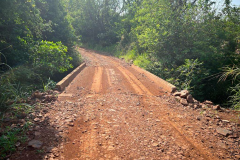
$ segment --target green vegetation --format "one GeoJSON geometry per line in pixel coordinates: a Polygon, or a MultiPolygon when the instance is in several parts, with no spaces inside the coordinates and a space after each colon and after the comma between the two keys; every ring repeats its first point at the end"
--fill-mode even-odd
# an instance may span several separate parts
{"type": "Polygon", "coordinates": [[[239,82],[240,68],[236,66],[235,66],[231,68],[229,67],[225,67],[222,69],[224,73],[220,78],[221,81],[225,81],[229,75],[230,76],[233,77],[233,83],[234,84],[236,85],[230,88],[229,87],[229,91],[233,94],[228,98],[230,98],[229,103],[236,109],[240,109],[240,86],[239,82]],[[237,82],[238,83],[234,83],[236,80],[237,82]]]}
{"type": "Polygon", "coordinates": [[[25,133],[30,125],[31,125],[30,123],[26,123],[23,127],[19,128],[13,128],[7,127],[6,131],[0,136],[0,159],[2,159],[6,157],[8,155],[12,153],[16,150],[16,146],[21,143],[24,143],[26,140],[25,133]]]}
{"type": "Polygon", "coordinates": [[[41,90],[48,82],[49,78],[57,82],[73,69],[81,63],[81,58],[78,53],[73,49],[77,39],[74,33],[75,32],[71,24],[71,20],[66,11],[65,1],[41,0],[16,0],[10,1],[4,0],[0,2],[1,10],[0,26],[1,30],[0,35],[0,85],[1,83],[0,92],[0,110],[1,112],[7,109],[7,107],[13,107],[15,103],[27,98],[33,91],[37,89],[41,90]]]}

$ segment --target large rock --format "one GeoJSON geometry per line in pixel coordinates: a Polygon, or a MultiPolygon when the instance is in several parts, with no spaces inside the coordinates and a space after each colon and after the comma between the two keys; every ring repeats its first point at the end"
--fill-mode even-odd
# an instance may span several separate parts
{"type": "Polygon", "coordinates": [[[209,105],[213,105],[213,102],[212,102],[208,100],[207,100],[202,103],[209,105]]]}
{"type": "Polygon", "coordinates": [[[187,100],[185,99],[181,99],[180,102],[182,105],[187,106],[188,104],[187,100]]]}
{"type": "Polygon", "coordinates": [[[180,101],[181,99],[182,98],[178,96],[174,97],[176,98],[176,100],[180,101]]]}
{"type": "Polygon", "coordinates": [[[194,103],[194,100],[191,94],[190,93],[187,97],[187,101],[190,103],[194,103]]]}
{"type": "Polygon", "coordinates": [[[181,93],[180,97],[183,98],[187,98],[188,94],[189,96],[189,91],[187,90],[182,90],[181,93]]]}
{"type": "Polygon", "coordinates": [[[34,147],[32,148],[37,148],[37,149],[41,148],[41,147],[43,143],[44,142],[42,142],[38,140],[33,140],[29,142],[28,145],[29,146],[34,147]]]}
{"type": "Polygon", "coordinates": [[[216,129],[217,133],[218,133],[224,136],[228,136],[228,135],[232,134],[232,132],[224,128],[217,127],[219,128],[216,129]]]}
{"type": "Polygon", "coordinates": [[[181,94],[181,92],[177,92],[173,93],[173,96],[180,96],[181,94]]]}
{"type": "Polygon", "coordinates": [[[211,108],[215,110],[220,110],[221,109],[220,105],[216,105],[211,108]]]}
{"type": "Polygon", "coordinates": [[[226,144],[220,141],[218,141],[217,144],[220,148],[227,149],[227,148],[226,144]]]}
{"type": "Polygon", "coordinates": [[[194,107],[192,108],[197,109],[201,108],[201,106],[197,104],[194,104],[194,107]]]}
{"type": "Polygon", "coordinates": [[[32,98],[36,98],[41,99],[43,96],[43,94],[37,90],[37,91],[34,92],[31,96],[32,98]]]}

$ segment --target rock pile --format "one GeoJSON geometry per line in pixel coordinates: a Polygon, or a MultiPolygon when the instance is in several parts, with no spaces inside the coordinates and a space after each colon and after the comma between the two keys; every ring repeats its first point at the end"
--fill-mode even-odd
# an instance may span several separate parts
{"type": "Polygon", "coordinates": [[[49,90],[49,91],[41,93],[41,92],[37,90],[38,91],[33,92],[30,98],[28,99],[30,100],[34,100],[42,102],[42,103],[56,101],[57,99],[57,97],[59,93],[58,91],[49,90]]]}
{"type": "Polygon", "coordinates": [[[214,105],[213,102],[207,100],[202,103],[193,98],[193,97],[189,92],[188,90],[181,90],[183,91],[173,93],[173,97],[174,95],[176,99],[184,106],[188,106],[195,109],[202,108],[204,109],[211,108],[214,110],[221,110],[221,107],[218,105],[214,105]]]}

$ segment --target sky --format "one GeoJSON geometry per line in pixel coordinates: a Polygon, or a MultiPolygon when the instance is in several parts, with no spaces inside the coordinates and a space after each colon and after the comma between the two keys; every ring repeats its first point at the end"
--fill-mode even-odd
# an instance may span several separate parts
{"type": "Polygon", "coordinates": [[[240,6],[240,0],[232,0],[232,4],[239,6],[240,6]]]}
{"type": "MultiPolygon", "coordinates": [[[[240,0],[232,0],[232,4],[231,2],[232,5],[240,6],[240,0]]],[[[223,4],[224,2],[224,0],[216,0],[217,3],[223,4]]]]}

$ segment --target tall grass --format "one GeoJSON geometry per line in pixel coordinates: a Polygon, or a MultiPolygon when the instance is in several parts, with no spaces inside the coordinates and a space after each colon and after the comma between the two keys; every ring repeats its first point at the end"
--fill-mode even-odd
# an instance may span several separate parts
{"type": "Polygon", "coordinates": [[[226,81],[228,77],[232,77],[232,82],[235,82],[236,85],[235,86],[230,88],[229,91],[233,94],[228,98],[230,98],[229,102],[232,106],[234,108],[238,110],[240,110],[240,82],[239,78],[240,72],[240,68],[237,66],[229,67],[228,65],[227,67],[223,67],[223,73],[219,80],[220,81],[226,81]]]}

